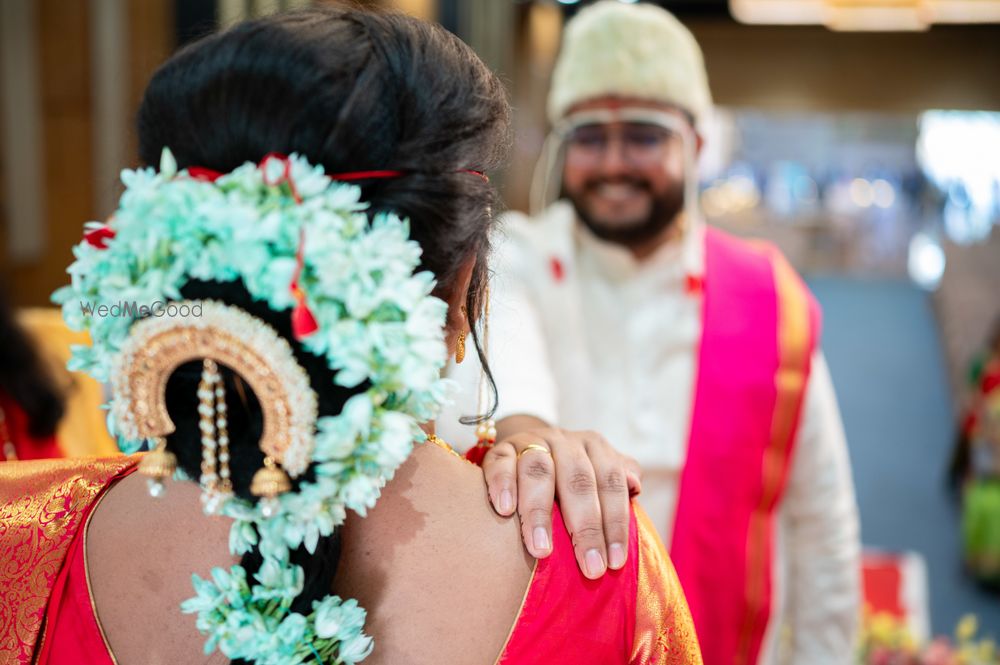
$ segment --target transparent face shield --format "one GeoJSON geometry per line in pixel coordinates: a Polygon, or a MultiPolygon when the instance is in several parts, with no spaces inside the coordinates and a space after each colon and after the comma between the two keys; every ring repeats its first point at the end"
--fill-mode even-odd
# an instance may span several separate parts
{"type": "Polygon", "coordinates": [[[638,154],[642,151],[642,143],[651,139],[644,137],[643,127],[659,129],[680,137],[683,151],[684,187],[684,214],[691,219],[697,212],[698,183],[696,159],[697,151],[697,138],[690,124],[684,119],[675,114],[639,107],[624,107],[617,109],[603,109],[583,111],[569,115],[555,125],[543,144],[542,154],[534,170],[530,192],[530,215],[537,215],[554,202],[559,195],[567,148],[570,141],[586,142],[593,141],[595,150],[600,149],[597,136],[590,137],[586,135],[589,129],[616,124],[625,125],[623,142],[638,154]]]}

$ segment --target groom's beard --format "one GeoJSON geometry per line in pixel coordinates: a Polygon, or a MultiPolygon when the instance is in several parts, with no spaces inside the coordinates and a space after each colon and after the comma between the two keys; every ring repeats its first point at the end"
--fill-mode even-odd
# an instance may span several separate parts
{"type": "Polygon", "coordinates": [[[672,224],[684,207],[684,181],[671,182],[665,191],[657,195],[645,179],[630,177],[619,177],[613,179],[595,178],[586,182],[581,190],[573,193],[563,188],[562,196],[570,200],[580,220],[598,238],[627,247],[640,246],[657,238],[672,224]],[[594,213],[586,200],[605,182],[626,183],[646,192],[651,199],[647,214],[633,217],[601,217],[594,213]]]}

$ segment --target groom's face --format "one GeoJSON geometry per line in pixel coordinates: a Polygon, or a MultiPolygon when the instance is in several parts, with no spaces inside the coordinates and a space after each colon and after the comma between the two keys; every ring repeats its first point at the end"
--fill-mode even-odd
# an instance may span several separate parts
{"type": "MultiPolygon", "coordinates": [[[[654,122],[627,121],[577,125],[565,139],[565,157],[561,193],[573,203],[579,219],[599,237],[626,245],[647,242],[671,225],[684,206],[685,170],[682,138],[677,132],[654,122]]],[[[587,111],[615,111],[624,107],[644,109],[674,115],[690,123],[683,113],[668,105],[615,98],[600,98],[576,105],[567,116],[587,111]]]]}

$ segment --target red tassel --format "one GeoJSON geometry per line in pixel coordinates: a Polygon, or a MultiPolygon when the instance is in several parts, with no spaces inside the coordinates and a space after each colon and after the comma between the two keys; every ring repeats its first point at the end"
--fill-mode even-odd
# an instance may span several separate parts
{"type": "MultiPolygon", "coordinates": [[[[299,283],[304,266],[304,254],[305,230],[300,228],[299,244],[296,254],[296,266],[292,281],[289,287],[296,303],[291,315],[292,331],[298,341],[316,332],[319,327],[317,321],[308,307],[305,294],[299,283]]],[[[286,159],[285,164],[287,169],[289,164],[286,159]]]]}
{"type": "Polygon", "coordinates": [[[100,226],[84,234],[84,240],[89,244],[99,249],[107,249],[106,241],[114,238],[116,234],[114,230],[106,226],[100,226]]]}
{"type": "Polygon", "coordinates": [[[305,302],[304,298],[301,298],[293,309],[291,316],[292,332],[296,339],[301,340],[316,332],[319,328],[317,321],[305,302]]]}
{"type": "Polygon", "coordinates": [[[478,466],[482,466],[485,457],[491,446],[479,443],[467,451],[465,457],[467,460],[478,466]]]}

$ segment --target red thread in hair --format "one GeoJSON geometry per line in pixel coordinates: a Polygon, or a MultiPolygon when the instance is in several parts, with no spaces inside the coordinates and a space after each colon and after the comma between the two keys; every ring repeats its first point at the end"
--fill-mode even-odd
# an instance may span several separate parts
{"type": "Polygon", "coordinates": [[[331,179],[338,181],[346,182],[369,179],[391,179],[404,176],[406,172],[397,170],[372,170],[368,171],[363,171],[349,172],[330,175],[331,179]]]}
{"type": "Polygon", "coordinates": [[[298,192],[291,174],[291,161],[284,155],[274,152],[266,154],[259,164],[261,171],[264,184],[270,186],[277,186],[283,183],[287,183],[291,191],[292,196],[296,203],[302,203],[302,199],[298,192]],[[272,182],[268,179],[267,163],[272,160],[278,160],[282,165],[282,174],[278,179],[272,182]]]}
{"type": "MultiPolygon", "coordinates": [[[[269,186],[274,186],[284,183],[288,183],[297,201],[301,203],[291,176],[291,163],[287,157],[279,153],[269,153],[259,162],[259,166],[264,174],[264,183],[269,186]],[[272,159],[276,159],[283,163],[282,175],[275,181],[270,181],[266,174],[266,163],[272,159]]],[[[333,180],[343,182],[350,182],[362,180],[394,179],[408,175],[408,171],[383,169],[346,172],[328,175],[333,180]]],[[[214,182],[224,174],[212,169],[198,166],[192,166],[187,169],[189,176],[197,180],[209,182],[214,182]]],[[[489,183],[489,177],[482,171],[467,169],[461,169],[455,172],[474,175],[489,183]]]]}
{"type": "Polygon", "coordinates": [[[116,235],[115,231],[106,225],[102,225],[89,231],[84,234],[84,240],[92,246],[98,249],[107,249],[107,240],[113,239],[116,235]]]}
{"type": "MultiPolygon", "coordinates": [[[[329,175],[332,180],[347,182],[370,179],[392,179],[407,176],[410,172],[399,170],[371,170],[367,171],[348,172],[329,175]]],[[[482,179],[488,183],[489,179],[487,175],[481,171],[466,169],[461,169],[454,172],[463,173],[474,175],[482,179]]]]}
{"type": "Polygon", "coordinates": [[[489,183],[490,181],[489,177],[482,171],[466,169],[461,169],[459,172],[465,173],[477,176],[478,177],[485,181],[483,182],[489,183]]]}

